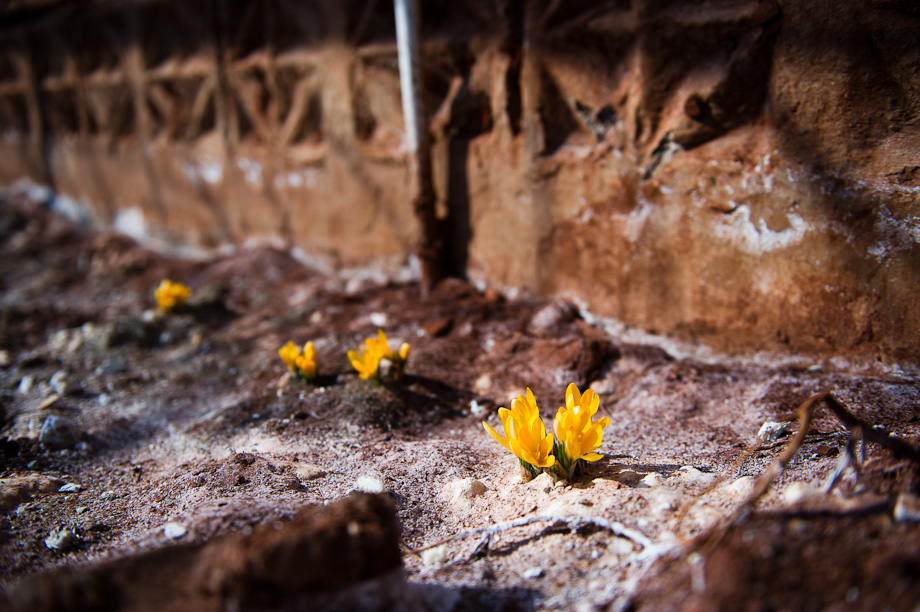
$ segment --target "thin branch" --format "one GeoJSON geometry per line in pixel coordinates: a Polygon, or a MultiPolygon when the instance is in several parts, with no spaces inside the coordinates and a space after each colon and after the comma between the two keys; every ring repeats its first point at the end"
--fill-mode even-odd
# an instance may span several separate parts
{"type": "Polygon", "coordinates": [[[830,490],[848,464],[859,465],[854,456],[856,441],[868,441],[879,445],[888,450],[897,458],[906,458],[920,464],[920,447],[900,438],[891,437],[887,432],[873,427],[853,414],[831,392],[825,391],[814,394],[803,402],[798,409],[799,429],[787,448],[761,476],[756,483],[753,491],[733,515],[729,524],[736,524],[743,521],[749,516],[755,505],[780,475],[802,446],[808,433],[815,411],[819,405],[823,404],[847,427],[851,435],[847,449],[829,483],[830,490]]]}
{"type": "MultiPolygon", "coordinates": [[[[467,559],[471,558],[488,549],[492,539],[500,532],[537,523],[544,522],[555,524],[562,523],[573,533],[583,526],[593,526],[610,532],[617,536],[628,539],[639,545],[644,549],[650,549],[654,547],[654,543],[642,533],[629,528],[618,522],[612,521],[597,517],[566,516],[549,516],[541,515],[520,518],[496,524],[491,526],[469,529],[435,543],[423,547],[411,552],[414,554],[449,543],[472,537],[480,537],[467,559]]],[[[447,564],[449,565],[460,562],[462,558],[458,557],[447,564]]]]}

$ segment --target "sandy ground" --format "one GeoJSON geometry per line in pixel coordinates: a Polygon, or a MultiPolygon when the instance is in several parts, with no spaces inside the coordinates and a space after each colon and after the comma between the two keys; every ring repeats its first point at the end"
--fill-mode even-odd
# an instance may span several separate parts
{"type": "Polygon", "coordinates": [[[0,203],[0,398],[0,583],[13,609],[178,609],[659,610],[914,610],[920,602],[920,520],[917,461],[868,442],[859,473],[849,467],[831,493],[820,488],[847,449],[848,430],[830,411],[819,409],[801,448],[749,517],[726,523],[753,490],[755,480],[791,444],[797,405],[817,391],[831,391],[859,418],[891,436],[916,440],[920,431],[918,371],[906,365],[857,362],[842,356],[714,355],[597,318],[564,302],[506,296],[450,279],[422,299],[417,286],[364,271],[341,277],[322,276],[281,251],[259,248],[205,261],[181,260],[149,250],[119,235],[93,233],[26,201],[8,197],[0,203]],[[483,432],[482,419],[500,429],[496,409],[531,387],[549,425],[570,381],[601,394],[600,416],[611,417],[597,461],[574,483],[555,483],[547,474],[523,483],[517,461],[483,432]],[[356,377],[345,355],[378,329],[413,346],[405,380],[378,385],[356,377]],[[314,386],[290,377],[276,351],[287,341],[316,343],[321,376],[314,386]],[[162,277],[184,282],[195,291],[186,310],[165,316],[157,312],[153,292],[162,277]],[[757,438],[765,422],[791,423],[774,438],[757,438]],[[483,540],[481,529],[506,526],[483,540]]]}

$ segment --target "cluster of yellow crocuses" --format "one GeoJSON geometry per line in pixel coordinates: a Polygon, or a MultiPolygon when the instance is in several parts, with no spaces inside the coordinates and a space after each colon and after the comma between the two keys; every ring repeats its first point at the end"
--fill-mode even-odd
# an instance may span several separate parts
{"type": "Polygon", "coordinates": [[[599,398],[591,388],[582,393],[573,382],[566,390],[565,406],[559,408],[553,424],[553,434],[548,434],[539,413],[539,409],[532,391],[528,388],[525,396],[520,395],[512,402],[510,410],[503,407],[499,409],[498,413],[503,425],[505,436],[499,435],[493,428],[483,421],[483,426],[490,435],[518,458],[526,480],[535,477],[544,469],[558,479],[571,480],[582,470],[585,461],[595,461],[603,457],[595,451],[602,443],[602,430],[610,424],[609,416],[593,420],[599,408],[599,398]]]}
{"type": "Polygon", "coordinates": [[[309,341],[305,344],[302,355],[298,348],[292,341],[288,341],[287,344],[279,349],[279,354],[281,358],[293,373],[308,382],[314,381],[317,374],[317,358],[315,349],[312,341],[309,341]]]}
{"type": "Polygon", "coordinates": [[[372,379],[379,380],[381,373],[381,366],[384,361],[389,362],[392,375],[396,380],[401,380],[411,347],[404,341],[395,353],[390,350],[387,338],[382,330],[378,330],[378,338],[366,338],[365,343],[361,348],[361,352],[349,350],[347,354],[349,360],[362,379],[372,379]]]}
{"type": "Polygon", "coordinates": [[[173,311],[182,307],[186,301],[191,295],[191,289],[182,283],[173,282],[168,279],[163,279],[155,292],[156,299],[159,307],[163,312],[168,313],[173,311]]]}
{"type": "MultiPolygon", "coordinates": [[[[379,381],[381,376],[381,365],[387,361],[390,366],[390,374],[397,380],[401,380],[404,373],[410,350],[410,344],[403,342],[396,353],[390,350],[387,337],[382,330],[378,330],[377,338],[367,338],[360,352],[349,350],[347,354],[349,360],[362,379],[371,379],[379,381]]],[[[316,379],[318,369],[317,355],[312,341],[306,343],[302,354],[291,340],[279,350],[279,355],[294,374],[311,383],[316,379]]]]}

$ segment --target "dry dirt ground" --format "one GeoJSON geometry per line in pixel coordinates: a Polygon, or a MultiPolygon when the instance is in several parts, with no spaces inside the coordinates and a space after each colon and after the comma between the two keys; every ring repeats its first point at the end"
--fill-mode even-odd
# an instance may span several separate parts
{"type": "Polygon", "coordinates": [[[0,204],[0,470],[0,606],[20,610],[348,610],[914,610],[920,602],[920,519],[917,463],[871,442],[858,472],[849,467],[829,494],[820,488],[846,451],[849,431],[827,410],[819,408],[799,451],[749,516],[727,523],[767,467],[789,446],[796,424],[774,439],[757,439],[762,423],[791,421],[799,404],[815,391],[830,390],[876,432],[916,440],[920,431],[918,372],[902,364],[797,356],[719,356],[631,330],[567,305],[479,290],[459,280],[444,281],[429,297],[420,298],[417,285],[364,273],[338,278],[316,273],[283,251],[255,247],[205,261],[182,260],[152,251],[118,235],[94,233],[22,198],[7,196],[0,204]],[[606,456],[574,483],[554,483],[546,474],[524,483],[514,458],[484,433],[480,420],[497,424],[496,409],[530,386],[549,425],[569,382],[592,386],[602,397],[600,414],[611,417],[600,451],[606,456]],[[405,381],[380,385],[357,379],[345,356],[379,328],[413,345],[405,381]],[[322,376],[314,387],[290,378],[276,351],[287,340],[315,342],[322,376]],[[191,285],[195,294],[184,313],[156,314],[153,289],[165,277],[191,285]],[[486,539],[475,529],[505,526],[486,539]]]}

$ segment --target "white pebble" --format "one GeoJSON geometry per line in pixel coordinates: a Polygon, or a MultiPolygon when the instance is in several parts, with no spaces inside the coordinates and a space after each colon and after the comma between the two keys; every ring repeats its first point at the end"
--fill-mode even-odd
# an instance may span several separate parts
{"type": "Polygon", "coordinates": [[[763,423],[758,432],[757,437],[762,444],[770,443],[775,441],[785,434],[792,422],[778,422],[768,421],[763,423]]]}
{"type": "Polygon", "coordinates": [[[388,322],[388,317],[386,313],[380,312],[374,312],[369,315],[370,322],[377,327],[385,327],[388,322]]]}
{"type": "Polygon", "coordinates": [[[49,385],[54,392],[59,395],[63,395],[67,388],[66,372],[59,370],[49,379],[49,385]]]}
{"type": "Polygon", "coordinates": [[[25,376],[21,379],[19,384],[17,388],[17,392],[22,395],[27,395],[31,390],[33,386],[34,382],[34,376],[30,374],[25,376]]]}
{"type": "Polygon", "coordinates": [[[542,568],[537,567],[533,567],[524,571],[521,575],[526,579],[534,579],[539,578],[543,576],[543,572],[542,568]]]}
{"type": "Polygon", "coordinates": [[[57,492],[67,493],[71,493],[80,491],[82,489],[81,485],[73,483],[68,483],[59,488],[57,492]]]}
{"type": "Polygon", "coordinates": [[[187,529],[183,524],[176,522],[169,522],[164,525],[163,530],[164,535],[168,538],[174,540],[182,538],[187,533],[187,529]]]}
{"type": "Polygon", "coordinates": [[[489,391],[492,387],[492,383],[491,376],[487,374],[483,374],[477,378],[473,385],[475,390],[480,393],[485,393],[489,391]]]}
{"type": "Polygon", "coordinates": [[[637,486],[641,488],[649,488],[658,486],[662,483],[661,477],[658,473],[652,472],[642,478],[639,482],[637,486]]]}
{"type": "Polygon", "coordinates": [[[355,486],[355,491],[370,493],[382,493],[386,491],[385,485],[380,479],[369,476],[360,476],[357,480],[355,486]]]}
{"type": "Polygon", "coordinates": [[[446,545],[441,545],[422,551],[421,556],[424,565],[429,566],[436,566],[446,563],[448,556],[446,545]]]}

